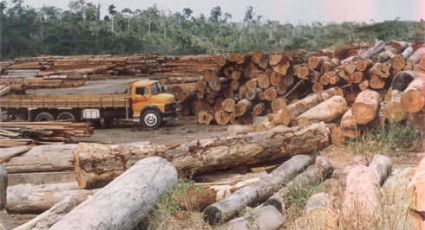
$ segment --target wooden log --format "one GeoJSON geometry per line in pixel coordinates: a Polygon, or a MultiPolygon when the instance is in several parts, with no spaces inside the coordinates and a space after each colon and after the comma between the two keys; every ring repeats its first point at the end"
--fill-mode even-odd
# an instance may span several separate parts
{"type": "Polygon", "coordinates": [[[338,216],[332,203],[331,198],[328,193],[316,193],[309,198],[306,205],[304,209],[304,215],[295,221],[295,228],[298,229],[319,229],[317,230],[324,229],[322,230],[329,229],[335,230],[339,229],[338,227],[338,216]]]}
{"type": "Polygon", "coordinates": [[[67,197],[72,196],[76,198],[80,202],[84,201],[88,197],[94,194],[95,191],[91,190],[86,190],[78,189],[78,185],[74,182],[73,183],[51,184],[38,185],[24,184],[15,185],[8,188],[8,193],[6,210],[10,213],[18,213],[22,214],[29,213],[41,213],[49,209],[59,202],[67,197]]]}
{"type": "Polygon", "coordinates": [[[264,112],[265,108],[265,107],[264,103],[257,103],[253,108],[252,115],[254,118],[259,116],[264,112]]]}
{"type": "Polygon", "coordinates": [[[28,151],[33,147],[30,146],[22,146],[18,147],[6,148],[0,149],[0,164],[2,164],[6,162],[12,158],[16,156],[20,155],[28,151]]]}
{"type": "Polygon", "coordinates": [[[404,91],[404,92],[401,97],[401,103],[404,109],[410,113],[414,113],[418,112],[424,108],[425,104],[425,74],[417,73],[415,78],[408,86],[404,91]]]}
{"type": "Polygon", "coordinates": [[[358,60],[355,62],[356,70],[362,72],[366,71],[370,66],[371,64],[371,60],[367,59],[361,59],[363,60],[358,60]]]}
{"type": "Polygon", "coordinates": [[[305,171],[298,175],[292,180],[289,182],[282,188],[278,191],[265,202],[264,205],[271,205],[278,209],[279,211],[283,212],[285,208],[285,200],[291,190],[292,191],[298,188],[302,188],[314,184],[319,183],[327,178],[331,175],[333,171],[333,167],[329,161],[326,157],[317,157],[314,164],[308,167],[305,171]]]}
{"type": "Polygon", "coordinates": [[[246,99],[243,99],[237,102],[239,103],[236,104],[235,115],[237,117],[239,117],[247,113],[247,111],[251,108],[252,104],[252,102],[246,99]]]}
{"type": "Polygon", "coordinates": [[[275,113],[279,111],[280,110],[281,110],[287,106],[286,98],[282,97],[278,97],[280,98],[274,98],[276,99],[272,100],[271,107],[273,113],[275,113]]]}
{"type": "Polygon", "coordinates": [[[7,203],[7,194],[8,178],[8,174],[4,167],[0,165],[0,211],[4,209],[6,207],[7,203]]]}
{"type": "Polygon", "coordinates": [[[357,124],[352,113],[352,110],[350,109],[346,111],[341,119],[341,120],[340,124],[341,128],[346,129],[355,129],[357,128],[357,124]]]}
{"type": "Polygon", "coordinates": [[[239,53],[230,53],[228,54],[227,55],[227,60],[234,63],[239,64],[244,64],[245,62],[245,54],[239,53]]]}
{"type": "Polygon", "coordinates": [[[376,92],[371,90],[365,90],[358,94],[354,103],[352,107],[352,112],[355,120],[357,124],[365,125],[374,120],[377,114],[379,103],[380,97],[379,93],[376,92]]]}
{"type": "Polygon", "coordinates": [[[385,49],[385,42],[383,41],[377,40],[374,45],[364,52],[359,55],[362,58],[367,59],[373,57],[375,55],[376,55],[385,49]]]}
{"type": "Polygon", "coordinates": [[[229,112],[230,113],[235,111],[236,104],[235,100],[234,100],[230,98],[225,98],[227,99],[223,100],[222,104],[222,108],[225,112],[229,112]]]}
{"type": "Polygon", "coordinates": [[[31,150],[20,156],[14,157],[4,164],[5,169],[10,173],[19,173],[42,172],[54,172],[61,171],[72,170],[72,151],[78,145],[72,144],[64,144],[62,145],[56,145],[34,146],[31,150]]]}
{"type": "Polygon", "coordinates": [[[356,83],[357,83],[357,84],[362,82],[364,78],[364,73],[359,71],[355,71],[350,77],[351,82],[356,83]]]}
{"type": "Polygon", "coordinates": [[[46,230],[48,229],[79,204],[79,200],[76,197],[70,196],[63,200],[53,206],[53,207],[39,215],[33,219],[29,221],[24,224],[13,229],[16,230],[46,230]]]}
{"type": "Polygon", "coordinates": [[[374,215],[381,215],[381,193],[379,189],[381,182],[385,180],[391,170],[391,161],[385,156],[376,155],[368,167],[361,165],[353,166],[350,170],[347,176],[342,208],[343,217],[347,224],[346,228],[353,227],[356,229],[363,228],[368,228],[372,226],[374,222],[374,215]]]}
{"type": "Polygon", "coordinates": [[[340,88],[332,88],[327,90],[310,95],[298,101],[287,106],[287,110],[282,110],[273,115],[272,122],[276,125],[289,125],[291,121],[303,113],[317,105],[322,102],[334,96],[343,94],[340,88]]]}
{"type": "Polygon", "coordinates": [[[265,69],[268,67],[268,62],[266,58],[265,57],[264,53],[260,51],[259,51],[252,53],[252,57],[251,59],[253,63],[257,64],[260,68],[265,69]]]}
{"type": "Polygon", "coordinates": [[[406,61],[404,57],[401,55],[396,55],[392,60],[392,68],[396,69],[396,70],[400,71],[404,69],[406,65],[406,61]]]}
{"type": "Polygon", "coordinates": [[[270,87],[268,88],[261,93],[260,94],[260,99],[263,100],[268,101],[272,101],[276,99],[278,95],[277,91],[275,87],[270,87]]]}
{"type": "Polygon", "coordinates": [[[281,212],[278,211],[275,207],[271,206],[265,206],[254,209],[250,212],[245,215],[247,217],[242,217],[236,218],[230,221],[226,225],[226,229],[231,230],[247,230],[252,229],[253,225],[257,229],[261,230],[272,229],[277,229],[283,225],[285,221],[285,219],[281,212]]]}
{"type": "Polygon", "coordinates": [[[385,81],[381,78],[375,75],[371,77],[369,81],[369,87],[372,89],[383,89],[385,86],[385,81]]]}
{"type": "Polygon", "coordinates": [[[282,78],[283,80],[284,76],[274,71],[272,71],[272,73],[270,75],[270,85],[275,86],[277,86],[282,83],[282,78]]]}
{"type": "Polygon", "coordinates": [[[327,123],[333,122],[336,119],[341,117],[347,110],[347,103],[344,97],[340,96],[333,96],[312,108],[303,113],[295,119],[294,123],[297,125],[304,125],[308,124],[312,122],[323,121],[327,123]]]}
{"type": "Polygon", "coordinates": [[[138,159],[142,159],[150,155],[159,155],[171,160],[181,173],[195,174],[222,170],[236,167],[240,165],[249,165],[279,159],[293,155],[307,152],[319,149],[329,144],[329,139],[330,131],[324,123],[317,123],[304,128],[298,127],[274,129],[269,131],[249,133],[244,135],[239,135],[235,137],[224,137],[213,139],[198,140],[175,147],[169,149],[163,153],[157,150],[161,147],[141,145],[136,149],[125,146],[118,146],[113,148],[106,146],[101,146],[94,144],[80,144],[74,153],[74,157],[76,178],[81,188],[97,187],[106,184],[119,175],[133,164],[138,159]],[[302,142],[303,145],[295,144],[302,142]]]}
{"type": "Polygon", "coordinates": [[[279,65],[283,58],[283,54],[276,53],[274,54],[270,54],[269,57],[269,65],[274,66],[279,65]]]}
{"type": "Polygon", "coordinates": [[[367,90],[369,87],[369,80],[364,80],[358,84],[360,90],[363,91],[367,90]]]}
{"type": "Polygon", "coordinates": [[[421,58],[421,57],[425,55],[425,47],[422,47],[418,49],[406,60],[409,62],[413,64],[414,66],[414,64],[418,63],[421,58]]]}
{"type": "Polygon", "coordinates": [[[231,137],[233,137],[239,134],[244,134],[252,132],[256,131],[255,130],[255,126],[251,125],[232,125],[227,128],[227,135],[231,137]]]}
{"type": "Polygon", "coordinates": [[[313,56],[309,58],[308,63],[308,68],[313,69],[318,69],[321,65],[323,62],[331,60],[330,59],[330,58],[326,56],[322,56],[316,57],[318,56],[313,56]]]}
{"type": "Polygon", "coordinates": [[[307,65],[299,64],[300,65],[295,65],[294,68],[294,73],[298,78],[303,79],[307,79],[309,74],[310,73],[307,65]]]}
{"type": "Polygon", "coordinates": [[[425,221],[423,217],[425,210],[425,200],[424,196],[425,192],[425,159],[422,159],[418,166],[415,167],[414,170],[415,171],[411,181],[407,187],[408,198],[409,196],[408,202],[410,210],[410,214],[411,220],[413,227],[412,229],[425,229],[425,221]]]}
{"type": "Polygon", "coordinates": [[[175,168],[172,164],[161,158],[157,157],[149,157],[138,162],[130,168],[124,173],[77,207],[51,227],[52,230],[81,229],[99,229],[107,227],[112,229],[134,229],[155,206],[155,202],[177,182],[177,172],[175,168]]]}
{"type": "Polygon", "coordinates": [[[197,122],[200,124],[204,124],[209,125],[212,121],[214,118],[214,116],[208,112],[206,111],[200,111],[197,115],[197,122]]]}
{"type": "Polygon", "coordinates": [[[211,224],[216,224],[227,220],[235,216],[239,211],[248,206],[254,205],[263,201],[273,194],[277,190],[299,173],[313,161],[312,158],[306,155],[298,155],[285,162],[262,180],[254,184],[243,188],[237,191],[228,197],[207,207],[203,212],[204,220],[211,224]]]}
{"type": "Polygon", "coordinates": [[[282,59],[279,64],[272,67],[274,71],[282,75],[286,75],[290,66],[290,61],[288,57],[284,56],[283,55],[282,59]]]}
{"type": "Polygon", "coordinates": [[[217,124],[220,125],[225,125],[229,123],[230,121],[230,114],[223,110],[224,109],[220,109],[216,111],[215,111],[214,115],[214,119],[217,124]]]}
{"type": "Polygon", "coordinates": [[[267,89],[270,85],[270,79],[268,74],[266,73],[261,73],[263,74],[259,74],[257,78],[258,86],[259,87],[263,89],[267,89]]]}

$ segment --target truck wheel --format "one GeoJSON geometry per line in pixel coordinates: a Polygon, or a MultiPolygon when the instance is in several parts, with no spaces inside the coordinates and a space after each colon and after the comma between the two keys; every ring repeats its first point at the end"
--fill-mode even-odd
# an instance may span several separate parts
{"type": "Polygon", "coordinates": [[[158,128],[160,125],[162,121],[160,114],[155,110],[151,109],[149,109],[142,113],[140,121],[142,126],[146,128],[158,128]]]}
{"type": "Polygon", "coordinates": [[[61,112],[57,117],[56,119],[58,120],[69,121],[76,121],[76,118],[74,114],[70,112],[61,112]]]}
{"type": "Polygon", "coordinates": [[[42,112],[40,113],[39,113],[35,116],[34,121],[53,121],[54,119],[54,117],[51,113],[47,112],[42,112]]]}

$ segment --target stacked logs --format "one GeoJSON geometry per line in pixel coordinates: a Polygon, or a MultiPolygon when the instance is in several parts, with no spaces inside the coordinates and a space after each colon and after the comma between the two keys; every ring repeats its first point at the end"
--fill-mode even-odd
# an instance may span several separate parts
{"type": "Polygon", "coordinates": [[[196,84],[196,94],[191,107],[197,115],[198,123],[207,124],[215,123],[220,125],[235,124],[251,124],[263,126],[268,123],[274,123],[272,127],[279,125],[303,125],[315,120],[319,121],[332,122],[339,118],[346,112],[341,126],[350,132],[354,125],[349,118],[356,117],[357,124],[364,125],[375,119],[380,109],[385,109],[380,104],[383,99],[391,101],[391,91],[397,87],[402,91],[412,91],[405,94],[402,104],[405,111],[410,112],[417,112],[422,109],[421,102],[422,97],[417,98],[417,92],[422,90],[422,79],[415,77],[419,74],[410,74],[410,70],[418,71],[422,68],[417,64],[424,53],[425,48],[419,48],[410,43],[393,41],[389,42],[378,41],[372,46],[347,46],[347,53],[342,48],[334,51],[325,50],[314,52],[309,52],[298,50],[288,52],[270,53],[257,52],[246,54],[240,54],[232,53],[227,55],[226,65],[218,72],[210,71],[204,72],[203,79],[196,84]],[[364,114],[368,109],[364,109],[360,104],[369,103],[371,114],[364,114]],[[327,100],[331,100],[314,110],[307,111],[327,100]],[[320,95],[303,101],[299,99],[308,98],[312,95],[320,95]],[[416,79],[411,83],[409,77],[416,79]],[[353,105],[353,109],[346,111],[353,105]]]}

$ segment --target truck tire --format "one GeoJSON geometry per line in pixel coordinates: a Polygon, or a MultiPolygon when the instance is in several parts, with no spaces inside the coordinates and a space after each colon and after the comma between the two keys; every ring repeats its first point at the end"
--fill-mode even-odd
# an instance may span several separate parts
{"type": "Polygon", "coordinates": [[[56,120],[73,121],[76,121],[76,118],[74,114],[70,112],[66,111],[68,112],[63,112],[59,113],[59,114],[56,118],[56,120]]]}
{"type": "Polygon", "coordinates": [[[54,120],[54,116],[51,113],[47,112],[41,112],[39,113],[35,116],[34,121],[38,122],[39,121],[52,121],[54,120]]]}
{"type": "Polygon", "coordinates": [[[148,109],[142,113],[140,119],[141,125],[145,128],[151,128],[155,129],[159,127],[161,125],[162,121],[162,119],[160,113],[153,109],[148,109]]]}

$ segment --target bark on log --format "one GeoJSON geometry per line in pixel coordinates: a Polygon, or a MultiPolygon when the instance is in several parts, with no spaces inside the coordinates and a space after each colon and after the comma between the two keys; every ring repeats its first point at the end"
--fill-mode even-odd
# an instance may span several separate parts
{"type": "Polygon", "coordinates": [[[412,179],[407,188],[407,191],[409,199],[409,206],[411,213],[412,223],[415,229],[424,229],[425,227],[424,212],[425,214],[425,159],[422,159],[418,166],[415,167],[415,173],[412,179]]]}
{"type": "Polygon", "coordinates": [[[365,125],[374,120],[377,114],[379,103],[380,97],[379,93],[376,92],[371,90],[365,90],[358,94],[354,103],[352,107],[352,112],[355,120],[357,124],[365,125]]]}
{"type": "Polygon", "coordinates": [[[16,147],[6,148],[0,149],[0,164],[2,164],[6,162],[12,158],[19,155],[24,153],[28,151],[33,147],[29,146],[19,146],[21,147],[16,147]]]}
{"type": "Polygon", "coordinates": [[[156,157],[149,157],[138,162],[124,173],[83,203],[78,206],[51,227],[52,230],[83,229],[134,229],[151,210],[154,206],[156,201],[169,189],[177,182],[177,172],[173,165],[162,158],[156,157]]]}
{"type": "Polygon", "coordinates": [[[280,211],[283,212],[285,208],[285,199],[289,193],[289,192],[294,190],[294,189],[306,187],[313,184],[319,183],[323,181],[331,175],[333,171],[333,167],[327,158],[318,156],[316,159],[314,164],[308,167],[305,171],[298,175],[285,186],[278,191],[265,202],[264,205],[271,205],[275,207],[280,211]]]}
{"type": "Polygon", "coordinates": [[[33,219],[24,224],[13,229],[15,230],[47,230],[64,216],[68,213],[79,204],[79,200],[76,197],[70,196],[56,204],[51,208],[33,219]]]}
{"type": "Polygon", "coordinates": [[[4,168],[4,167],[0,165],[0,211],[4,209],[6,207],[7,203],[7,192],[8,180],[8,176],[7,172],[4,168]]]}
{"type": "Polygon", "coordinates": [[[303,171],[307,166],[313,162],[312,158],[306,155],[297,155],[282,164],[266,177],[262,180],[252,185],[243,188],[237,191],[227,198],[209,206],[203,211],[204,220],[211,224],[216,224],[228,220],[234,216],[245,207],[255,205],[263,201],[273,194],[278,189],[299,173],[303,171]]]}
{"type": "Polygon", "coordinates": [[[4,164],[5,169],[10,173],[19,173],[42,172],[46,172],[61,171],[72,170],[72,151],[78,145],[72,144],[64,144],[62,145],[54,145],[34,146],[31,150],[20,156],[12,158],[4,164]]]}
{"type": "Polygon", "coordinates": [[[362,58],[366,59],[370,58],[375,55],[379,53],[385,49],[385,43],[386,42],[377,40],[374,45],[374,46],[370,48],[364,52],[359,55],[362,58]]]}
{"type": "Polygon", "coordinates": [[[338,220],[337,213],[334,208],[331,201],[330,196],[326,193],[316,193],[310,197],[307,201],[306,207],[305,207],[303,216],[295,221],[295,229],[313,229],[322,230],[320,229],[327,230],[335,230],[339,229],[338,224],[338,220]]]}
{"type": "Polygon", "coordinates": [[[317,105],[322,102],[334,96],[339,95],[343,95],[342,91],[338,88],[332,88],[327,90],[310,95],[298,101],[287,106],[287,109],[281,110],[273,115],[272,123],[276,126],[277,125],[289,125],[291,121],[303,113],[317,105]]]}
{"type": "Polygon", "coordinates": [[[268,230],[277,229],[283,225],[285,221],[285,217],[275,207],[271,206],[265,206],[254,209],[246,214],[247,217],[242,217],[236,218],[232,220],[227,223],[225,229],[230,230],[249,230],[254,228],[260,230],[268,230]]]}
{"type": "Polygon", "coordinates": [[[415,73],[415,78],[409,85],[405,90],[402,96],[401,97],[401,103],[404,109],[410,113],[414,113],[418,112],[424,108],[425,102],[425,74],[417,73],[415,73]]]}
{"type": "Polygon", "coordinates": [[[214,118],[214,116],[208,112],[204,111],[200,111],[197,115],[197,121],[199,124],[203,124],[208,125],[211,123],[214,118]]]}
{"type": "Polygon", "coordinates": [[[107,146],[95,144],[80,144],[78,148],[74,151],[74,164],[77,181],[82,188],[98,187],[104,185],[127,169],[138,160],[151,155],[158,155],[169,159],[177,168],[181,173],[193,173],[197,174],[214,171],[222,170],[242,165],[252,164],[285,158],[289,156],[316,150],[329,145],[329,139],[330,131],[324,123],[317,123],[310,126],[275,129],[269,131],[250,133],[233,137],[225,137],[214,139],[208,139],[195,141],[168,149],[163,146],[146,145],[130,148],[127,146],[117,146],[113,148],[107,146]],[[300,146],[298,143],[304,143],[300,146]]]}
{"type": "Polygon", "coordinates": [[[80,203],[95,193],[91,190],[86,190],[78,189],[78,185],[74,182],[72,183],[54,184],[36,185],[26,184],[22,184],[8,187],[8,193],[6,210],[10,213],[40,213],[45,211],[49,209],[62,200],[69,196],[73,196],[77,198],[80,203]]]}
{"type": "Polygon", "coordinates": [[[340,96],[333,96],[314,107],[308,110],[296,118],[294,122],[297,125],[302,125],[300,126],[306,125],[312,122],[323,121],[327,123],[333,122],[335,120],[341,117],[347,110],[347,103],[344,97],[340,96]]]}
{"type": "Polygon", "coordinates": [[[381,204],[382,206],[380,187],[381,182],[387,178],[389,170],[391,172],[391,161],[385,156],[376,155],[368,167],[361,165],[353,166],[348,173],[346,181],[346,189],[344,193],[344,199],[342,205],[343,218],[348,225],[347,228],[352,228],[359,229],[364,228],[366,229],[371,227],[376,216],[382,215],[381,204]]]}

